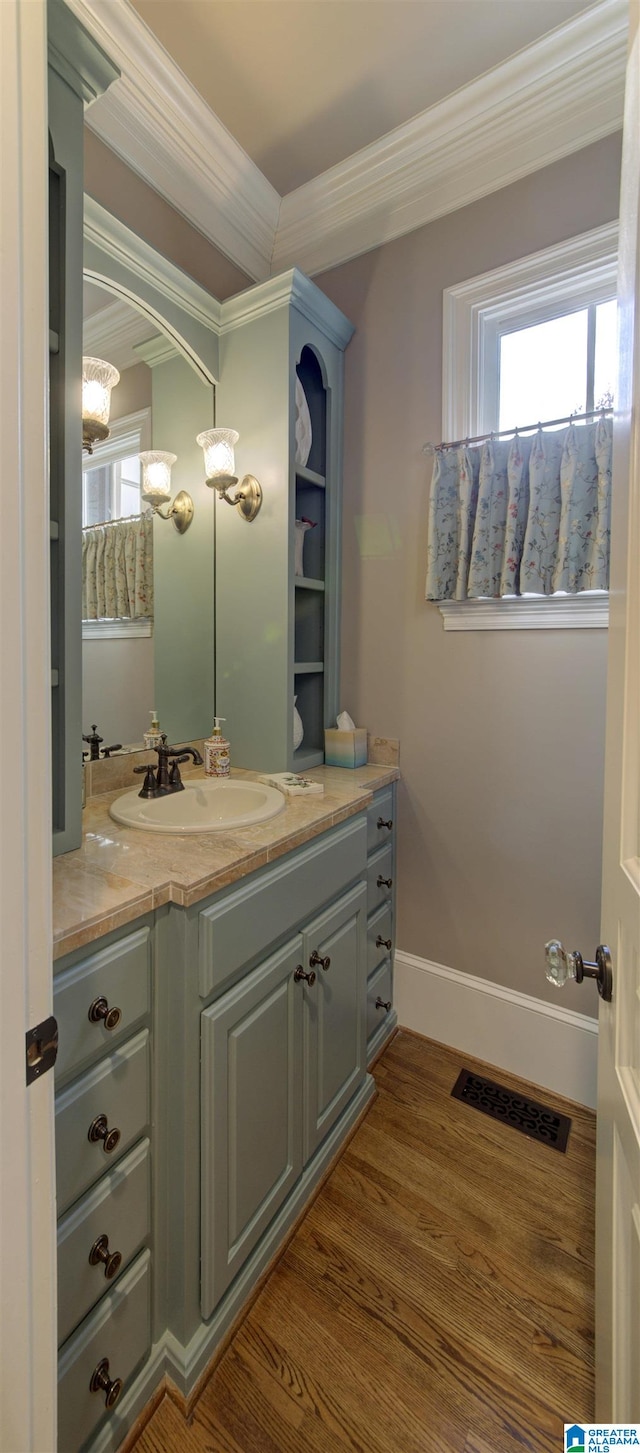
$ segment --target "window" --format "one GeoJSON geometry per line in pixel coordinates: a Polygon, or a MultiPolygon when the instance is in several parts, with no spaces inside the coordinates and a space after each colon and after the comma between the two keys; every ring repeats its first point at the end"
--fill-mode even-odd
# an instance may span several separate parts
{"type": "Polygon", "coordinates": [[[83,459],[83,526],[89,526],[137,514],[141,512],[139,453],[148,446],[150,431],[150,410],[143,411],[116,421],[111,426],[110,437],[103,444],[95,446],[93,454],[83,459]]]}
{"type": "MultiPolygon", "coordinates": [[[[144,410],[115,421],[110,425],[110,437],[102,444],[95,445],[93,455],[83,457],[82,525],[86,527],[141,514],[139,453],[150,446],[151,426],[150,409],[144,410]]],[[[84,639],[109,638],[124,636],[150,636],[152,628],[149,620],[114,620],[83,621],[82,634],[84,639]]]]}
{"type": "MultiPolygon", "coordinates": [[[[453,440],[553,419],[613,402],[616,355],[617,224],[610,224],[445,290],[444,297],[442,440],[453,440]]],[[[513,628],[518,625],[606,625],[607,597],[603,594],[589,603],[576,597],[442,603],[446,629],[513,628]]]]}

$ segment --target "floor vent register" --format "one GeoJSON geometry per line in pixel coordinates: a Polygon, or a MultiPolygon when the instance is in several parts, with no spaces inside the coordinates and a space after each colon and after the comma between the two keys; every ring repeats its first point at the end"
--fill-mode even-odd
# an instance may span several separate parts
{"type": "Polygon", "coordinates": [[[551,1108],[507,1088],[487,1078],[464,1069],[460,1073],[451,1095],[487,1115],[521,1132],[530,1138],[541,1142],[561,1152],[566,1152],[571,1122],[569,1117],[559,1114],[551,1108]]]}

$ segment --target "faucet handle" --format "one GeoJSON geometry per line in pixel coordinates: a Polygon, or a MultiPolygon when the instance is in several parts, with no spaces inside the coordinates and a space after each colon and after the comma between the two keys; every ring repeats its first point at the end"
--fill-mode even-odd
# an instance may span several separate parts
{"type": "Polygon", "coordinates": [[[145,780],[142,789],[138,795],[142,798],[153,798],[158,796],[158,787],[154,768],[152,764],[138,766],[133,768],[133,773],[138,774],[146,773],[145,780]]]}
{"type": "Polygon", "coordinates": [[[189,755],[185,754],[184,755],[176,756],[172,758],[169,774],[169,787],[172,792],[184,790],[184,785],[182,782],[179,767],[180,763],[188,762],[190,759],[189,755]]]}

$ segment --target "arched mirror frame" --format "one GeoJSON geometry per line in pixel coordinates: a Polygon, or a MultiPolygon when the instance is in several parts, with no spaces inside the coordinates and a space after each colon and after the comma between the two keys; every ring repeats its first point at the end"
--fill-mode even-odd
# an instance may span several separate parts
{"type": "MultiPolygon", "coordinates": [[[[187,486],[197,508],[188,534],[182,538],[156,520],[154,527],[156,621],[154,625],[155,700],[148,705],[158,707],[162,725],[173,739],[192,740],[208,733],[215,708],[215,502],[204,484],[204,473],[199,463],[192,467],[187,486]]],[[[220,302],[92,199],[85,196],[83,264],[84,279],[104,287],[154,323],[175,346],[176,353],[188,362],[204,389],[211,388],[210,413],[198,414],[193,443],[195,459],[195,432],[214,424],[215,390],[219,377],[220,302]]],[[[158,444],[154,447],[174,448],[170,440],[158,444]]]]}

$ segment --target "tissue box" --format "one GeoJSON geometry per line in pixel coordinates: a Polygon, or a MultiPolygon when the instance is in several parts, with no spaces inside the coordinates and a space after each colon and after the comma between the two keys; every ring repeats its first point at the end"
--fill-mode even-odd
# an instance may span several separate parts
{"type": "Polygon", "coordinates": [[[367,761],[367,728],[359,728],[344,731],[337,729],[325,729],[324,737],[325,741],[325,764],[347,768],[354,768],[366,765],[367,761]]]}

